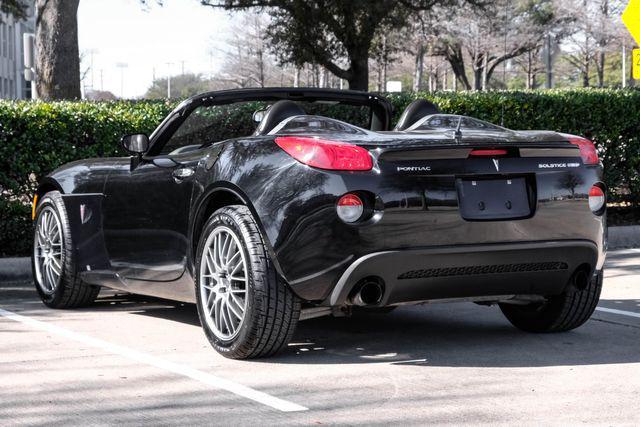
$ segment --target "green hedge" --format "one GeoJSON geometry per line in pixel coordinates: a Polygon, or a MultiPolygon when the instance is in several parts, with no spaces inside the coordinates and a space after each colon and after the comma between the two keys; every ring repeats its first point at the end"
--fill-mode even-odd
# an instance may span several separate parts
{"type": "Polygon", "coordinates": [[[39,179],[59,166],[70,161],[84,158],[117,155],[119,150],[118,141],[123,134],[135,132],[151,132],[173,106],[162,102],[115,102],[111,103],[67,102],[49,103],[0,101],[0,256],[22,255],[27,254],[31,245],[30,201],[39,179]]]}
{"type": "MultiPolygon", "coordinates": [[[[31,243],[29,203],[38,179],[60,165],[73,160],[93,157],[122,155],[118,142],[121,135],[134,132],[151,132],[175,104],[158,101],[132,102],[61,102],[53,103],[0,101],[0,256],[27,254],[31,243]]],[[[573,90],[568,91],[408,94],[392,94],[388,96],[394,105],[396,120],[406,105],[414,99],[422,97],[432,100],[445,112],[470,115],[514,129],[548,129],[587,136],[595,141],[605,165],[606,181],[612,192],[612,200],[640,204],[640,90],[573,90]]],[[[259,104],[249,103],[242,106],[227,109],[219,114],[220,129],[232,129],[248,134],[253,131],[253,124],[248,118],[259,104]]],[[[309,112],[325,114],[348,121],[361,121],[361,112],[347,112],[344,108],[321,106],[321,110],[309,112]]]]}

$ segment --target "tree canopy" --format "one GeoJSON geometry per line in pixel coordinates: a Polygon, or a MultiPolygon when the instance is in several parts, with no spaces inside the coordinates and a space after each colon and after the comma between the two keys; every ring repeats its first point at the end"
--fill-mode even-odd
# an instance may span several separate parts
{"type": "Polygon", "coordinates": [[[0,12],[8,14],[13,16],[18,19],[25,19],[27,15],[28,7],[28,3],[24,0],[0,0],[0,12]]]}
{"type": "MultiPolygon", "coordinates": [[[[202,5],[230,9],[268,8],[272,20],[267,29],[272,48],[281,62],[299,65],[306,63],[319,64],[335,75],[348,81],[350,89],[367,90],[369,78],[368,59],[376,38],[389,30],[403,28],[411,15],[429,9],[439,4],[452,4],[456,0],[352,0],[348,1],[332,0],[201,0],[202,5]]],[[[480,4],[483,0],[465,0],[469,3],[480,4]]]]}

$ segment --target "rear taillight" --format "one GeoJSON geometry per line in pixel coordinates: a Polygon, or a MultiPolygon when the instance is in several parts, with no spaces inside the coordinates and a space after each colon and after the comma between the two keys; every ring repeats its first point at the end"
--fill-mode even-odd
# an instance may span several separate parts
{"type": "Polygon", "coordinates": [[[356,195],[351,193],[342,196],[338,201],[336,208],[339,218],[343,221],[347,223],[353,223],[359,220],[362,216],[364,212],[364,204],[362,200],[356,195]]]}
{"type": "Polygon", "coordinates": [[[589,206],[592,212],[597,213],[603,212],[602,211],[606,201],[604,190],[599,186],[595,185],[590,188],[589,194],[589,206]]]}
{"type": "Polygon", "coordinates": [[[317,138],[293,136],[286,136],[275,138],[276,144],[296,160],[306,165],[322,169],[330,170],[353,171],[367,171],[372,169],[373,165],[372,159],[368,151],[361,147],[351,144],[317,138]]]}
{"type": "Polygon", "coordinates": [[[581,157],[585,165],[595,165],[599,164],[599,160],[597,151],[593,142],[585,138],[577,136],[571,135],[566,135],[569,141],[570,142],[575,145],[579,148],[581,157]]]}

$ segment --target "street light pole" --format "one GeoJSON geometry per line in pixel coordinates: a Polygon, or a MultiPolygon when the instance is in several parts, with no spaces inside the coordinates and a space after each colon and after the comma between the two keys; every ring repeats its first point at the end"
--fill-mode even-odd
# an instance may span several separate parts
{"type": "Polygon", "coordinates": [[[626,88],[626,45],[623,41],[622,48],[622,77],[621,86],[623,89],[626,88]]]}
{"type": "Polygon", "coordinates": [[[124,97],[124,71],[128,66],[128,64],[126,63],[121,63],[123,62],[115,64],[119,69],[120,67],[121,73],[121,87],[120,96],[122,100],[124,97]]]}
{"type": "Polygon", "coordinates": [[[166,64],[168,68],[167,77],[167,99],[171,99],[171,67],[172,63],[171,62],[167,62],[166,64]]]}

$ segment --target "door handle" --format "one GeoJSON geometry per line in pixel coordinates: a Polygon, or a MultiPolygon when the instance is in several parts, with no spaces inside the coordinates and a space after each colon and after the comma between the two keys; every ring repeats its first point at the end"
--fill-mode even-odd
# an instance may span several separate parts
{"type": "Polygon", "coordinates": [[[179,183],[190,177],[195,173],[194,169],[187,167],[182,167],[173,171],[172,175],[176,183],[179,183]]]}

